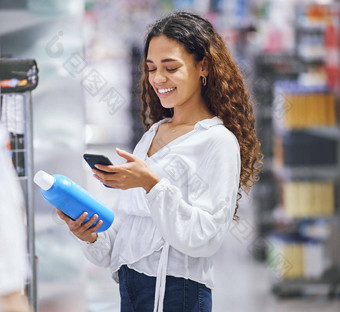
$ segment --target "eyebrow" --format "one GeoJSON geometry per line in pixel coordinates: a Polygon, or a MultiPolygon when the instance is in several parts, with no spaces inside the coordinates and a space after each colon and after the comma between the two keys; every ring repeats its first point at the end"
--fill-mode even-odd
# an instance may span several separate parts
{"type": "MultiPolygon", "coordinates": [[[[178,63],[178,60],[169,58],[161,60],[161,63],[172,62],[177,61],[178,63]]],[[[148,63],[153,63],[153,61],[148,59],[145,61],[148,63]]]]}

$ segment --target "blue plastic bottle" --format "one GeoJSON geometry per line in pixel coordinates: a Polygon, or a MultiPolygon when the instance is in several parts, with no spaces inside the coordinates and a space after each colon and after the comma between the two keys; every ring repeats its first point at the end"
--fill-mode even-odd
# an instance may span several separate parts
{"type": "Polygon", "coordinates": [[[98,214],[98,218],[94,225],[100,220],[104,222],[96,232],[102,232],[108,229],[111,225],[114,219],[114,215],[112,211],[99,202],[91,195],[77,184],[67,177],[59,174],[51,175],[41,170],[34,175],[34,181],[41,189],[41,193],[46,200],[66,214],[68,216],[74,220],[78,219],[82,213],[87,212],[88,215],[84,222],[88,221],[94,214],[98,214]]]}

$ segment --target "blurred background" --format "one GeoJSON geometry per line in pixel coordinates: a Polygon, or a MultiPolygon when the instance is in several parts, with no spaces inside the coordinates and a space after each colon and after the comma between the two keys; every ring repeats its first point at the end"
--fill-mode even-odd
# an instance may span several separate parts
{"type": "Polygon", "coordinates": [[[213,312],[300,311],[340,311],[340,229],[339,206],[340,187],[339,60],[340,2],[332,0],[171,0],[0,0],[0,58],[34,59],[39,67],[39,83],[34,91],[1,93],[0,117],[11,136],[12,159],[26,198],[28,256],[31,261],[32,276],[26,286],[34,310],[42,312],[98,312],[119,311],[120,300],[117,286],[111,278],[109,269],[98,268],[87,261],[65,225],[58,218],[53,207],[43,199],[38,188],[31,183],[33,174],[39,170],[66,175],[112,209],[118,199],[115,190],[105,188],[95,179],[82,157],[84,152],[105,154],[116,164],[125,162],[114,153],[116,146],[131,152],[144,131],[139,117],[141,106],[138,96],[138,85],[143,42],[148,26],[163,15],[176,10],[186,10],[200,14],[211,22],[222,36],[242,72],[251,97],[256,118],[256,129],[264,155],[264,169],[249,195],[243,194],[239,210],[240,222],[231,226],[222,248],[216,256],[216,287],[213,293],[213,312]]]}

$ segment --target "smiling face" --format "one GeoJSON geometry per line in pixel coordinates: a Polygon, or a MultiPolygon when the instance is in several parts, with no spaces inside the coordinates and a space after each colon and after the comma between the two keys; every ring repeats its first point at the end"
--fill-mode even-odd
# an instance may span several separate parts
{"type": "Polygon", "coordinates": [[[148,67],[149,82],[158,96],[163,107],[168,108],[179,107],[183,105],[189,106],[200,104],[204,101],[201,96],[201,81],[200,76],[207,76],[207,71],[203,65],[204,62],[195,62],[194,56],[186,51],[183,45],[172,39],[170,39],[164,35],[160,35],[152,38],[149,45],[148,53],[146,63],[148,67]]]}

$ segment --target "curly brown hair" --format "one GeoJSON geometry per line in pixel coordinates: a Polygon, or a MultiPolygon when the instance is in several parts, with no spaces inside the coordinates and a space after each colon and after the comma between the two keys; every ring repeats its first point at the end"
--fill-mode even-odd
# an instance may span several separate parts
{"type": "Polygon", "coordinates": [[[211,23],[198,15],[186,12],[175,12],[156,22],[150,29],[146,37],[144,49],[144,56],[142,61],[143,73],[141,81],[141,94],[142,106],[141,117],[146,131],[153,124],[167,117],[172,117],[172,110],[163,107],[148,79],[148,69],[146,62],[150,42],[153,37],[163,35],[175,40],[184,46],[187,52],[193,55],[196,62],[200,62],[205,56],[208,61],[209,71],[207,87],[202,88],[202,96],[210,112],[221,119],[226,127],[237,137],[240,146],[241,162],[241,172],[237,200],[233,220],[238,221],[237,213],[239,201],[242,197],[241,188],[248,194],[255,181],[259,181],[259,174],[263,165],[261,149],[261,144],[256,135],[255,128],[255,120],[251,103],[240,72],[221,37],[214,29],[211,23]]]}

